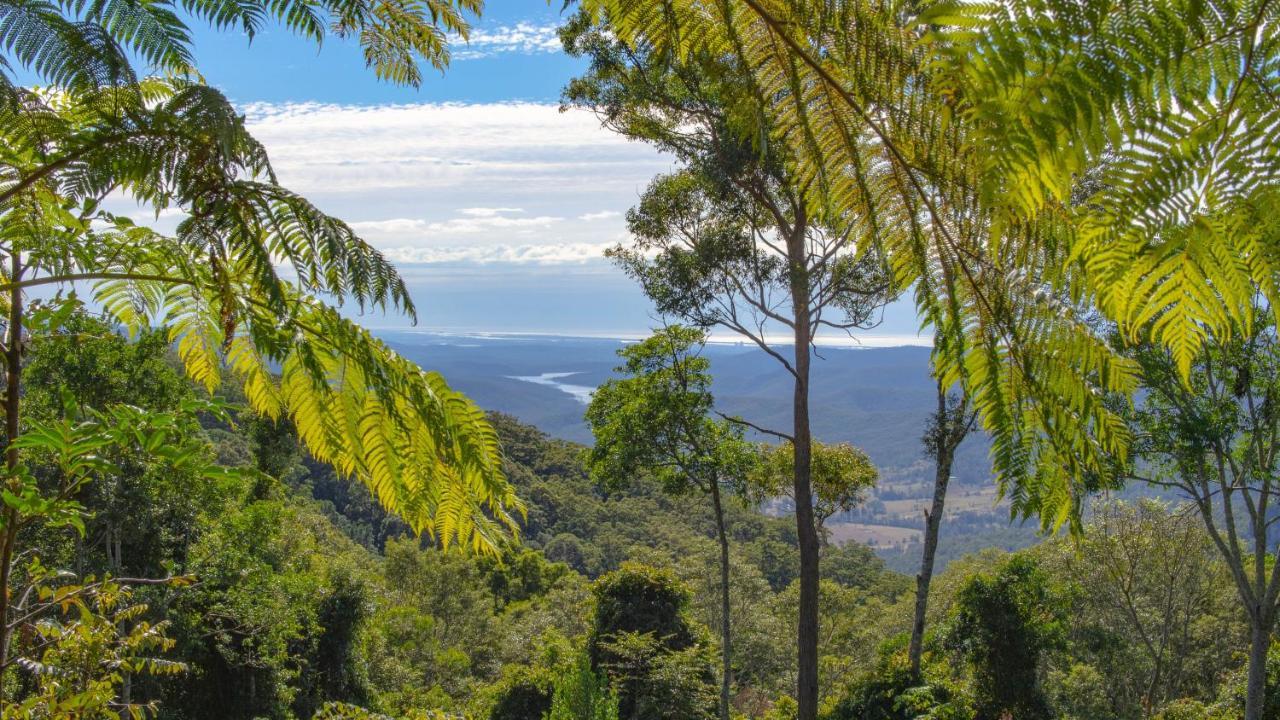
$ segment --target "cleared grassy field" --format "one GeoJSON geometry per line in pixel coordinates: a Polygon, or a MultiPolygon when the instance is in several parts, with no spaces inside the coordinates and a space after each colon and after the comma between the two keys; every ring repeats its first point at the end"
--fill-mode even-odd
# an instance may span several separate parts
{"type": "MultiPolygon", "coordinates": [[[[995,510],[996,492],[994,487],[987,487],[979,490],[967,490],[962,492],[948,491],[946,507],[948,513],[972,511],[982,512],[995,510]]],[[[884,501],[885,513],[890,516],[905,516],[918,517],[931,503],[931,497],[921,497],[917,498],[884,501]]]]}
{"type": "Polygon", "coordinates": [[[919,530],[903,527],[874,525],[858,523],[835,523],[827,526],[831,533],[831,542],[838,543],[853,541],[867,544],[876,549],[890,548],[919,541],[922,534],[919,530]]]}

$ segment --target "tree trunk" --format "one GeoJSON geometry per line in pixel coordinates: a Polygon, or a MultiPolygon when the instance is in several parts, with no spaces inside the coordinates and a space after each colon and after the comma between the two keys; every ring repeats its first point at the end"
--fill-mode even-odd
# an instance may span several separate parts
{"type": "MultiPolygon", "coordinates": [[[[6,391],[4,400],[5,420],[5,459],[9,483],[15,483],[18,463],[18,450],[14,443],[19,431],[22,318],[22,291],[16,287],[12,290],[10,299],[9,330],[5,355],[6,391]]],[[[4,515],[4,531],[0,538],[0,595],[0,676],[8,666],[11,635],[9,627],[9,584],[17,533],[17,512],[12,508],[6,507],[4,515]]],[[[11,282],[16,283],[21,279],[22,269],[18,253],[14,250],[11,255],[11,282]]],[[[4,702],[2,681],[0,683],[0,706],[4,702]]]]}
{"type": "Polygon", "coordinates": [[[722,661],[722,675],[720,693],[720,720],[730,720],[730,694],[732,679],[731,649],[730,592],[729,578],[730,570],[729,544],[722,506],[719,484],[714,479],[711,483],[711,492],[716,522],[720,554],[721,626],[722,661]]]}
{"type": "Polygon", "coordinates": [[[1259,617],[1251,618],[1251,635],[1246,702],[1244,720],[1263,720],[1266,701],[1266,689],[1267,657],[1271,642],[1271,613],[1263,609],[1259,617]]]}
{"type": "Polygon", "coordinates": [[[955,452],[950,448],[941,445],[936,459],[935,480],[931,509],[926,513],[926,524],[924,534],[921,567],[917,577],[914,617],[909,648],[910,669],[913,677],[919,678],[929,590],[933,572],[940,528],[945,508],[945,501],[955,452]]]}
{"type": "Polygon", "coordinates": [[[798,675],[797,684],[798,720],[816,720],[818,701],[819,560],[820,546],[812,502],[811,463],[812,441],[809,412],[810,331],[806,312],[796,311],[794,404],[793,410],[794,494],[800,561],[800,591],[797,642],[798,675]]]}

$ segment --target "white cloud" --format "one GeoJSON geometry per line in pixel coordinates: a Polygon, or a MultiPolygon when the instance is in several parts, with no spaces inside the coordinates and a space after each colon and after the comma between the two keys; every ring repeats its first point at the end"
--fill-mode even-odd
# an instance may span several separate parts
{"type": "Polygon", "coordinates": [[[562,45],[558,37],[558,26],[554,24],[543,24],[539,25],[527,22],[521,22],[514,25],[472,29],[469,38],[464,41],[459,38],[451,39],[451,44],[454,49],[452,56],[453,60],[469,60],[487,58],[505,54],[534,54],[553,53],[561,51],[562,45]]]}
{"type": "Polygon", "coordinates": [[[477,217],[491,217],[506,214],[516,214],[523,213],[525,209],[519,208],[505,208],[499,207],[495,208],[489,207],[471,207],[458,210],[459,214],[477,217]]]}
{"type": "Polygon", "coordinates": [[[179,221],[189,216],[188,213],[180,208],[162,208],[158,213],[153,210],[142,210],[131,213],[127,216],[136,223],[143,224],[151,224],[157,221],[171,220],[172,221],[179,221]]]}
{"type": "Polygon", "coordinates": [[[395,262],[432,264],[439,263],[503,263],[548,265],[569,264],[582,264],[603,258],[605,250],[613,243],[559,243],[549,244],[466,246],[433,248],[429,247],[410,247],[390,248],[383,250],[388,258],[395,262]]]}
{"type": "Polygon", "coordinates": [[[595,115],[580,111],[561,112],[553,103],[503,103],[479,104],[412,104],[361,106],[317,104],[252,104],[244,107],[251,131],[264,143],[281,182],[352,225],[361,236],[394,258],[476,258],[478,262],[577,263],[584,255],[599,257],[601,248],[621,240],[615,219],[634,204],[651,178],[671,168],[671,160],[645,145],[628,141],[601,127],[595,115]]]}
{"type": "Polygon", "coordinates": [[[388,235],[423,234],[473,234],[496,230],[519,231],[546,228],[563,220],[563,218],[551,216],[523,217],[515,218],[493,215],[489,216],[477,215],[451,218],[443,221],[431,221],[420,219],[398,218],[383,220],[351,222],[350,226],[359,233],[376,233],[388,235]]]}
{"type": "Polygon", "coordinates": [[[417,104],[353,106],[312,103],[276,104],[253,103],[244,107],[251,132],[267,146],[276,170],[286,186],[309,195],[350,195],[389,192],[413,193],[418,205],[446,195],[454,207],[473,205],[509,208],[530,208],[522,198],[558,195],[560,204],[573,202],[566,193],[584,200],[596,197],[595,210],[602,206],[600,199],[622,200],[621,209],[632,205],[640,187],[652,176],[669,168],[671,163],[650,147],[629,141],[603,128],[593,114],[583,111],[561,112],[556,104],[515,102],[480,104],[417,104]]]}
{"type": "Polygon", "coordinates": [[[605,210],[602,211],[586,213],[578,216],[578,219],[584,221],[596,221],[622,216],[621,212],[613,210],[605,210]]]}

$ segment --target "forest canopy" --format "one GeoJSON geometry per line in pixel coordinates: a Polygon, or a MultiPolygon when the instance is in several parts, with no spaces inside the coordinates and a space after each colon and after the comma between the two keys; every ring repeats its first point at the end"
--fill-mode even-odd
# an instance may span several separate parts
{"type": "Polygon", "coordinates": [[[202,32],[352,43],[373,79],[416,89],[447,66],[485,8],[479,0],[0,1],[0,368],[4,377],[0,488],[0,718],[457,718],[583,720],[1006,720],[1280,718],[1279,582],[1273,497],[1280,479],[1280,254],[1280,4],[1272,0],[1013,0],[999,4],[881,0],[584,0],[562,6],[558,39],[577,70],[560,95],[562,110],[592,113],[605,131],[655,149],[671,162],[642,188],[606,256],[639,290],[655,314],[652,335],[620,346],[617,366],[583,408],[593,443],[579,446],[483,408],[349,317],[351,309],[418,315],[402,269],[349,224],[285,185],[237,104],[201,76],[194,39],[202,32]],[[817,437],[813,409],[834,401],[814,383],[822,338],[868,332],[905,301],[929,334],[932,412],[919,429],[925,492],[913,577],[893,571],[870,547],[836,537],[832,520],[859,512],[885,477],[869,449],[817,437]],[[961,446],[976,435],[989,445],[991,497],[1043,533],[1032,547],[961,554],[943,529],[954,515],[953,468],[961,446]],[[761,357],[760,373],[786,384],[788,417],[723,409],[707,344],[726,335],[761,357]],[[123,201],[177,219],[171,230],[114,210],[123,201]]]}

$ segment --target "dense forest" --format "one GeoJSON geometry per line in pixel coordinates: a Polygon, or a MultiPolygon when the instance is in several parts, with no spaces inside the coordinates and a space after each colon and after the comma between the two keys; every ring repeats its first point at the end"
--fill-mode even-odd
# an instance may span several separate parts
{"type": "MultiPolygon", "coordinates": [[[[28,541],[46,568],[65,568],[81,578],[117,578],[86,598],[103,622],[50,641],[54,625],[14,640],[21,672],[9,674],[10,692],[44,702],[107,683],[122,700],[153,709],[160,719],[353,717],[359,707],[398,718],[428,710],[495,720],[542,717],[567,679],[599,672],[615,690],[619,717],[715,718],[717,690],[718,579],[714,521],[708,504],[640,477],[615,490],[591,481],[584,446],[552,438],[507,416],[491,416],[505,451],[507,473],[527,504],[523,538],[492,556],[470,554],[417,538],[368,493],[309,456],[288,424],[257,416],[235,393],[222,395],[190,431],[209,461],[231,472],[199,475],[137,450],[110,458],[119,472],[80,495],[88,514],[81,528],[37,527],[28,541]],[[70,663],[74,676],[36,672],[70,663]]],[[[1195,516],[1181,508],[1150,502],[1097,505],[1081,543],[1063,535],[1016,554],[978,553],[950,563],[933,584],[923,684],[911,692],[903,654],[914,601],[912,578],[889,570],[864,544],[827,545],[823,549],[821,664],[824,718],[970,717],[987,705],[1022,717],[1135,718],[1230,717],[1239,710],[1244,626],[1229,579],[1195,516]]],[[[725,506],[731,546],[733,712],[760,718],[790,718],[795,659],[789,648],[797,598],[795,534],[792,523],[736,500],[725,506]]],[[[155,413],[173,412],[203,393],[185,378],[162,333],[130,339],[83,311],[66,319],[62,332],[31,345],[28,368],[30,413],[59,418],[125,405],[155,413]]],[[[24,575],[17,587],[54,580],[24,575]]]]}
{"type": "Polygon", "coordinates": [[[997,4],[919,0],[580,0],[562,5],[559,45],[576,70],[559,97],[563,112],[590,113],[604,130],[662,152],[670,169],[647,180],[606,256],[645,296],[657,328],[618,349],[615,369],[590,393],[580,445],[490,412],[351,318],[370,311],[418,315],[401,268],[347,224],[284,185],[238,107],[199,72],[193,27],[250,38],[277,31],[304,45],[349,41],[377,80],[418,88],[468,40],[481,0],[0,0],[0,638],[0,719],[103,720],[116,718],[594,720],[1148,720],[1280,719],[1280,568],[1275,550],[1280,454],[1280,4],[1274,0],[1012,0],[997,4]],[[920,446],[910,497],[875,464],[883,449],[829,440],[814,408],[839,401],[816,381],[823,338],[872,331],[892,304],[908,302],[929,334],[929,418],[890,440],[920,446]],[[790,400],[786,410],[717,402],[711,332],[758,350],[759,374],[790,400]],[[886,559],[847,535],[851,518],[872,527],[912,514],[919,523],[886,559]],[[964,525],[1040,536],[1011,538],[1008,552],[955,542],[964,525]]]}

